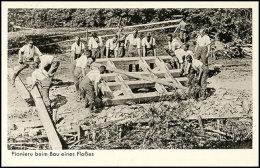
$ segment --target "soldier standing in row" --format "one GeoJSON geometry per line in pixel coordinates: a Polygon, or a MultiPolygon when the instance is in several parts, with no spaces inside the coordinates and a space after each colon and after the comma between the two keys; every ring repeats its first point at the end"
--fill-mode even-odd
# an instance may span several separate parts
{"type": "Polygon", "coordinates": [[[76,36],[75,41],[76,42],[71,45],[71,62],[74,62],[72,61],[78,58],[83,54],[85,49],[85,45],[81,42],[81,38],[77,36],[76,36]]]}
{"type": "Polygon", "coordinates": [[[156,56],[155,45],[155,37],[154,39],[151,35],[151,32],[148,32],[146,38],[145,36],[142,40],[143,54],[144,57],[149,55],[154,56],[156,56]]]}

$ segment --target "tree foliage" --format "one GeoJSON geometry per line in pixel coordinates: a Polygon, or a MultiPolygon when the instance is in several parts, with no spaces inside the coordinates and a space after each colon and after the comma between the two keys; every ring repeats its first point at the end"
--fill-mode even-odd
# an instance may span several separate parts
{"type": "Polygon", "coordinates": [[[39,28],[37,29],[46,28],[71,27],[112,27],[117,26],[120,21],[123,26],[168,20],[174,19],[174,15],[184,15],[188,23],[192,25],[193,30],[197,30],[202,27],[207,27],[211,31],[218,34],[221,41],[225,42],[229,42],[239,38],[244,40],[248,43],[252,43],[252,9],[244,8],[234,9],[236,8],[214,8],[210,9],[186,8],[179,9],[175,8],[145,8],[141,9],[135,8],[131,9],[127,8],[126,9],[114,8],[97,8],[63,9],[55,9],[51,8],[47,9],[22,9],[9,9],[8,13],[9,25],[9,29],[12,25],[10,23],[14,23],[14,25],[31,28],[39,28]]]}

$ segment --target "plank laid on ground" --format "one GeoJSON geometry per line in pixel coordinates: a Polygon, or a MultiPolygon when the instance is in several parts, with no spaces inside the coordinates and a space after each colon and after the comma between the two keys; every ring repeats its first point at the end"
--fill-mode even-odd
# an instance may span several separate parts
{"type": "Polygon", "coordinates": [[[37,107],[39,116],[44,127],[46,131],[49,141],[50,144],[52,149],[56,150],[60,150],[62,149],[62,145],[55,128],[53,123],[51,119],[44,103],[41,96],[39,91],[37,87],[34,87],[31,92],[31,94],[34,99],[36,106],[37,107]]]}
{"type": "MultiPolygon", "coordinates": [[[[24,84],[19,77],[20,76],[17,76],[15,82],[15,86],[22,98],[26,100],[31,98],[29,91],[27,89],[24,84]]],[[[12,68],[8,68],[8,75],[10,78],[11,79],[12,79],[14,74],[14,70],[12,68]]]]}
{"type": "MultiPolygon", "coordinates": [[[[250,116],[242,114],[231,114],[229,115],[225,115],[221,116],[217,115],[201,115],[201,119],[230,119],[228,118],[232,119],[239,118],[250,117],[250,116]]],[[[188,115],[187,120],[197,120],[198,118],[197,116],[193,115],[189,116],[188,115]]]]}

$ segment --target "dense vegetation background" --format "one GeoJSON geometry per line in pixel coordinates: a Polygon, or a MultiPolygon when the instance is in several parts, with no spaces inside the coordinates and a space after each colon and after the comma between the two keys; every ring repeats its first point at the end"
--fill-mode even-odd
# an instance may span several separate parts
{"type": "Polygon", "coordinates": [[[233,37],[238,37],[250,43],[252,34],[252,9],[211,9],[159,9],[149,8],[147,9],[9,9],[8,17],[9,21],[9,27],[11,27],[10,23],[12,22],[16,25],[24,27],[35,28],[46,28],[69,27],[112,27],[117,25],[120,19],[123,25],[130,25],[174,19],[174,15],[184,15],[189,23],[192,25],[193,29],[197,29],[202,26],[208,27],[213,31],[218,31],[221,39],[222,40],[230,41],[233,37]]]}
{"type": "MultiPolygon", "coordinates": [[[[41,29],[39,34],[44,36],[46,39],[46,32],[48,35],[57,34],[62,34],[70,32],[74,29],[81,30],[86,28],[107,27],[116,27],[120,21],[122,26],[132,25],[146,23],[176,19],[173,15],[183,15],[189,24],[191,30],[197,30],[201,27],[208,27],[211,34],[216,34],[220,41],[225,42],[230,42],[239,39],[248,44],[252,43],[252,9],[244,8],[238,9],[230,8],[232,9],[215,8],[209,9],[187,8],[183,9],[163,8],[125,9],[107,9],[103,8],[93,9],[51,9],[53,8],[45,9],[22,9],[9,9],[8,14],[8,22],[9,32],[14,31],[12,28],[13,25],[30,28],[41,29]]],[[[12,38],[13,47],[20,47],[20,45],[14,43],[17,41],[24,41],[24,37],[20,38],[23,34],[23,33],[9,34],[9,38],[12,38]]],[[[57,39],[58,42],[68,38],[62,39],[57,39]]],[[[33,32],[31,33],[34,35],[37,33],[33,32]]],[[[54,40],[50,40],[47,42],[51,42],[54,40]]]]}

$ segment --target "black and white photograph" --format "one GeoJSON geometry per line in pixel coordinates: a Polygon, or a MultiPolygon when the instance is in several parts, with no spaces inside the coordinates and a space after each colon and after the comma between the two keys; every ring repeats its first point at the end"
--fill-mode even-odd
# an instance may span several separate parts
{"type": "Polygon", "coordinates": [[[258,113],[258,104],[254,99],[258,97],[253,79],[258,79],[258,50],[253,42],[259,36],[253,33],[254,26],[258,26],[258,21],[254,23],[255,11],[251,7],[216,7],[211,3],[208,8],[193,6],[186,2],[185,8],[170,5],[163,7],[141,5],[137,7],[112,7],[101,6],[89,7],[85,5],[78,7],[68,6],[76,2],[71,1],[61,8],[51,4],[47,7],[41,7],[41,3],[36,7],[21,7],[17,5],[7,8],[6,23],[1,25],[6,25],[5,42],[6,48],[2,47],[6,54],[1,60],[6,63],[5,79],[7,87],[1,87],[8,93],[2,96],[8,103],[2,120],[7,119],[5,140],[7,144],[3,144],[13,157],[26,156],[27,151],[35,151],[34,156],[50,156],[49,151],[75,151],[72,156],[94,156],[96,150],[101,151],[170,151],[180,151],[185,149],[187,153],[194,150],[205,151],[253,150],[253,140],[256,127],[254,113],[258,113]],[[254,61],[257,65],[256,69],[253,68],[254,61]]]}

